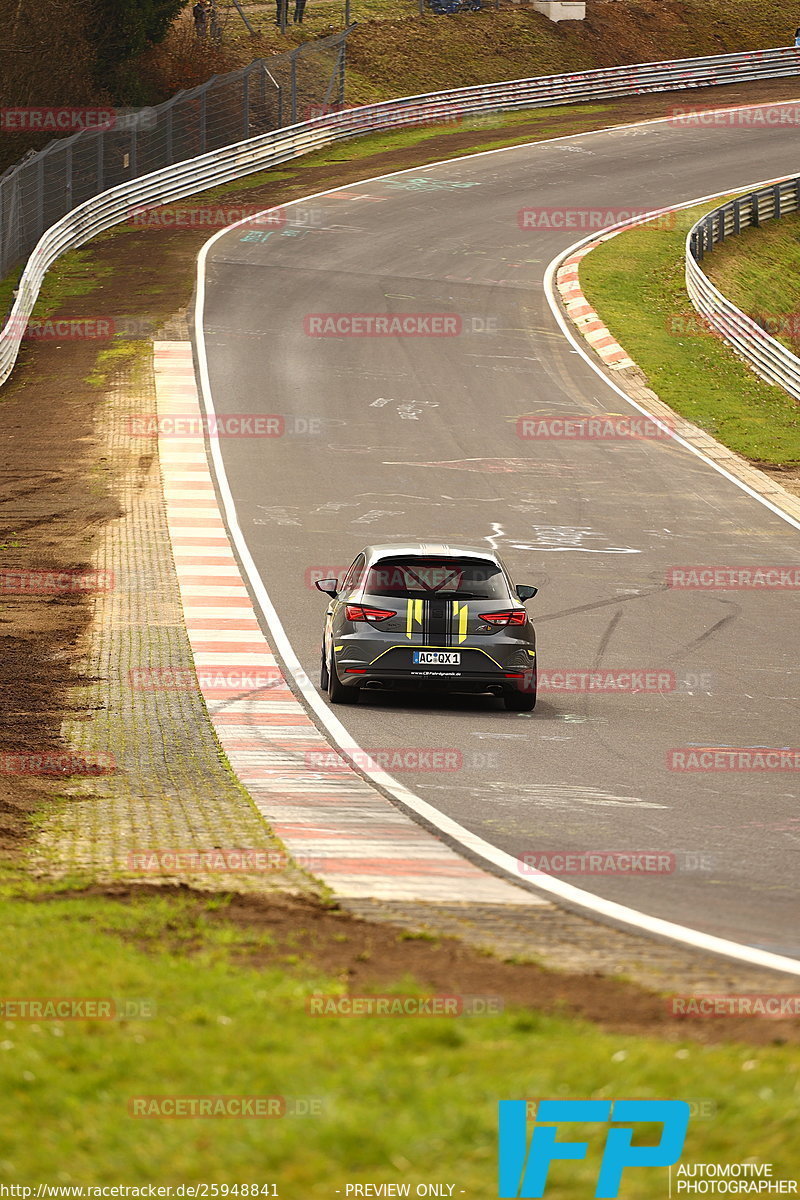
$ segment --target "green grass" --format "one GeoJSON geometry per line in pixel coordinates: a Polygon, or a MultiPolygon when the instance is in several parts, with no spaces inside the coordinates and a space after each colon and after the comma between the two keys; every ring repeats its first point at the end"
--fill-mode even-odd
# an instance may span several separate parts
{"type": "Polygon", "coordinates": [[[59,258],[47,273],[37,304],[35,315],[38,319],[45,319],[58,310],[66,301],[94,293],[102,286],[102,280],[113,275],[113,266],[98,263],[90,247],[70,251],[59,258]]]}
{"type": "MultiPolygon", "coordinates": [[[[789,1176],[800,1170],[800,1054],[796,1048],[671,1044],[649,1038],[606,1034],[579,1022],[522,1011],[470,1018],[313,1018],[306,1014],[305,999],[313,991],[342,993],[342,982],[304,969],[236,967],[232,956],[269,944],[269,937],[226,924],[209,926],[207,908],[194,899],[154,896],[120,902],[96,897],[2,901],[3,956],[0,965],[0,996],[9,997],[88,996],[149,1001],[156,1015],[121,1021],[0,1021],[0,1084],[10,1118],[0,1130],[0,1171],[6,1182],[276,1182],[287,1200],[326,1198],[349,1182],[448,1180],[477,1198],[495,1195],[497,1099],[562,1096],[680,1098],[717,1105],[716,1115],[691,1122],[685,1160],[739,1160],[753,1153],[789,1176]],[[272,1120],[138,1120],[128,1116],[128,1099],[136,1095],[212,1095],[308,1096],[322,1103],[320,1115],[272,1120]]],[[[599,1150],[595,1131],[586,1129],[593,1146],[588,1162],[555,1170],[560,1200],[590,1196],[599,1150]]],[[[664,1171],[640,1171],[620,1196],[661,1197],[666,1193],[664,1171]]],[[[392,991],[419,991],[412,980],[398,980],[392,991]]]]}
{"type": "MultiPolygon", "coordinates": [[[[563,130],[552,126],[552,118],[571,117],[578,127],[597,127],[597,117],[610,110],[610,106],[602,104],[567,105],[503,114],[492,114],[441,124],[371,133],[348,139],[327,149],[292,160],[279,168],[258,172],[197,194],[208,202],[232,196],[277,182],[302,182],[303,173],[325,166],[354,162],[388,152],[425,146],[436,138],[436,158],[450,158],[549,137],[563,130]],[[466,133],[485,134],[486,129],[497,129],[500,137],[488,142],[476,135],[475,142],[456,148],[447,142],[466,133]],[[510,126],[517,128],[521,125],[526,132],[503,137],[502,130],[510,126]]],[[[192,197],[179,200],[178,205],[192,204],[192,197]]]]}
{"type": "Polygon", "coordinates": [[[687,229],[719,200],[678,214],[674,229],[659,221],[622,234],[594,249],[581,263],[581,282],[585,293],[612,333],[648,377],[649,384],[665,403],[737,452],[754,461],[782,465],[800,462],[800,408],[783,390],[764,383],[744,365],[724,343],[701,329],[684,285],[684,245],[687,229]]]}
{"type": "MultiPolygon", "coordinates": [[[[360,102],[497,80],[583,70],[615,63],[650,61],[784,45],[795,30],[780,0],[683,0],[679,9],[642,0],[617,0],[613,5],[589,6],[586,21],[554,23],[530,8],[496,10],[489,2],[482,12],[446,16],[420,15],[414,0],[351,0],[351,20],[358,22],[348,41],[348,99],[360,102]]],[[[243,63],[258,54],[273,52],[343,27],[344,0],[313,0],[308,5],[303,26],[290,25],[284,38],[274,26],[274,3],[249,4],[247,10],[258,37],[253,41],[232,10],[223,38],[224,49],[243,63]]]]}
{"type": "Polygon", "coordinates": [[[718,247],[704,259],[704,271],[730,300],[745,312],[761,322],[770,333],[796,354],[800,352],[800,216],[795,214],[776,221],[770,221],[760,228],[746,230],[718,247]]]}

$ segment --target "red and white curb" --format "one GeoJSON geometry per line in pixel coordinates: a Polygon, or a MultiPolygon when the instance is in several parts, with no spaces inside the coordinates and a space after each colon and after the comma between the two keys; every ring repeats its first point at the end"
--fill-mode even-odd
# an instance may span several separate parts
{"type": "Polygon", "coordinates": [[[601,237],[570,256],[558,270],[556,280],[558,289],[567,312],[581,334],[609,369],[618,370],[635,366],[634,362],[613,337],[594,309],[590,305],[582,291],[579,279],[579,266],[581,259],[605,239],[601,237]]]}
{"type": "Polygon", "coordinates": [[[218,738],[232,768],[266,820],[296,860],[342,897],[551,906],[549,901],[477,867],[393,805],[337,755],[292,693],[259,624],[222,518],[209,468],[190,342],[161,342],[154,345],[158,443],[168,524],[185,619],[200,687],[218,738]],[[171,436],[175,416],[182,418],[182,435],[171,436]],[[321,758],[335,765],[332,771],[319,766],[321,758]]]}

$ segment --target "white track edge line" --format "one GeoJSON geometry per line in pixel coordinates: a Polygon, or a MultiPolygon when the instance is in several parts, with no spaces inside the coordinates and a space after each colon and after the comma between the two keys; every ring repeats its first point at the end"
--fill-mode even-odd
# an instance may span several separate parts
{"type": "MultiPolygon", "coordinates": [[[[479,837],[417,796],[385,771],[364,771],[366,777],[436,829],[498,869],[520,886],[556,897],[589,912],[649,934],[761,968],[800,977],[800,961],[711,935],[639,911],[603,898],[555,878],[538,879],[535,886],[519,879],[517,859],[479,837]]],[[[229,532],[276,646],[302,697],[316,716],[334,746],[343,751],[365,754],[319,695],[298,660],[256,566],[238,523],[235,505],[218,443],[213,438],[208,446],[229,532]]],[[[674,118],[665,117],[508,147],[423,164],[313,193],[272,207],[238,221],[214,234],[202,247],[198,255],[197,282],[194,311],[194,342],[197,353],[202,402],[208,416],[215,415],[203,326],[208,252],[218,239],[259,216],[277,209],[406,173],[480,157],[651,124],[661,124],[674,118]]],[[[793,520],[708,459],[704,459],[739,486],[794,524],[793,520]]],[[[772,106],[751,104],[706,111],[719,112],[772,106]]],[[[563,333],[573,342],[572,334],[561,322],[561,313],[554,309],[563,333]]],[[[731,188],[711,195],[707,199],[730,194],[731,188]]],[[[637,407],[625,394],[616,388],[622,398],[637,407]]],[[[592,364],[606,382],[608,376],[592,364]]],[[[786,100],[774,104],[792,103],[786,100]]],[[[690,446],[701,458],[706,458],[690,446]]]]}
{"type": "MultiPolygon", "coordinates": [[[[573,323],[563,312],[555,291],[554,280],[560,265],[578,250],[589,244],[596,243],[642,225],[655,217],[689,208],[732,193],[730,188],[726,190],[666,208],[651,211],[636,219],[608,227],[585,237],[557,255],[548,265],[544,274],[543,286],[549,306],[563,334],[587,363],[617,395],[655,423],[679,444],[796,529],[800,530],[800,521],[713,460],[625,392],[606,372],[591,352],[587,350],[575,333],[573,323]]],[[[734,191],[746,192],[759,189],[795,177],[788,175],[756,183],[734,191]]]]}

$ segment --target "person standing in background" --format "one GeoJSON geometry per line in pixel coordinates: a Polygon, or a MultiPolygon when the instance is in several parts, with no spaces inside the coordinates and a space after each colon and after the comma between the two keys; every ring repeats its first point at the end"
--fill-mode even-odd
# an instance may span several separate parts
{"type": "Polygon", "coordinates": [[[222,38],[222,33],[220,24],[218,11],[216,5],[216,0],[207,0],[207,8],[210,38],[215,45],[220,45],[222,38]]]}
{"type": "Polygon", "coordinates": [[[197,0],[192,9],[192,12],[196,34],[199,39],[205,39],[207,30],[207,14],[204,0],[197,0]]]}
{"type": "Polygon", "coordinates": [[[295,0],[293,23],[302,23],[305,8],[307,0],[295,0]]]}
{"type": "Polygon", "coordinates": [[[800,26],[796,30],[794,38],[794,43],[795,47],[800,47],[800,26]]]}

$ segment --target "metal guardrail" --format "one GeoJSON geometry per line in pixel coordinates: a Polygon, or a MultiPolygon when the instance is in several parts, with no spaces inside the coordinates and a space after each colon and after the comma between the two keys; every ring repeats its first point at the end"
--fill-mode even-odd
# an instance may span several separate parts
{"type": "Polygon", "coordinates": [[[12,370],[45,273],[62,253],[78,246],[142,208],[171,202],[312,152],[349,137],[374,131],[428,123],[439,123],[480,114],[729,83],[800,74],[800,49],[790,47],[712,57],[642,64],[484,85],[404,98],[331,113],[279,131],[253,137],[120,184],[80,204],[54,224],[41,236],[24,270],[9,320],[0,333],[0,385],[6,381],[12,370]]]}
{"type": "Polygon", "coordinates": [[[291,51],[257,60],[242,69],[217,76],[154,107],[126,112],[109,108],[88,111],[98,122],[107,115],[107,126],[82,129],[71,136],[56,138],[37,153],[32,153],[0,175],[0,279],[28,256],[46,229],[78,205],[105,190],[163,168],[253,136],[286,127],[344,102],[344,61],[347,31],[304,43],[291,51]]]}
{"type": "Polygon", "coordinates": [[[766,381],[781,387],[800,401],[800,359],[772,336],[762,325],[739,309],[720,292],[700,267],[703,257],[723,241],[749,227],[758,227],[766,221],[800,211],[800,177],[794,177],[738,197],[718,207],[707,214],[690,229],[686,243],[686,287],[693,305],[711,328],[715,329],[743,360],[766,381]]]}

